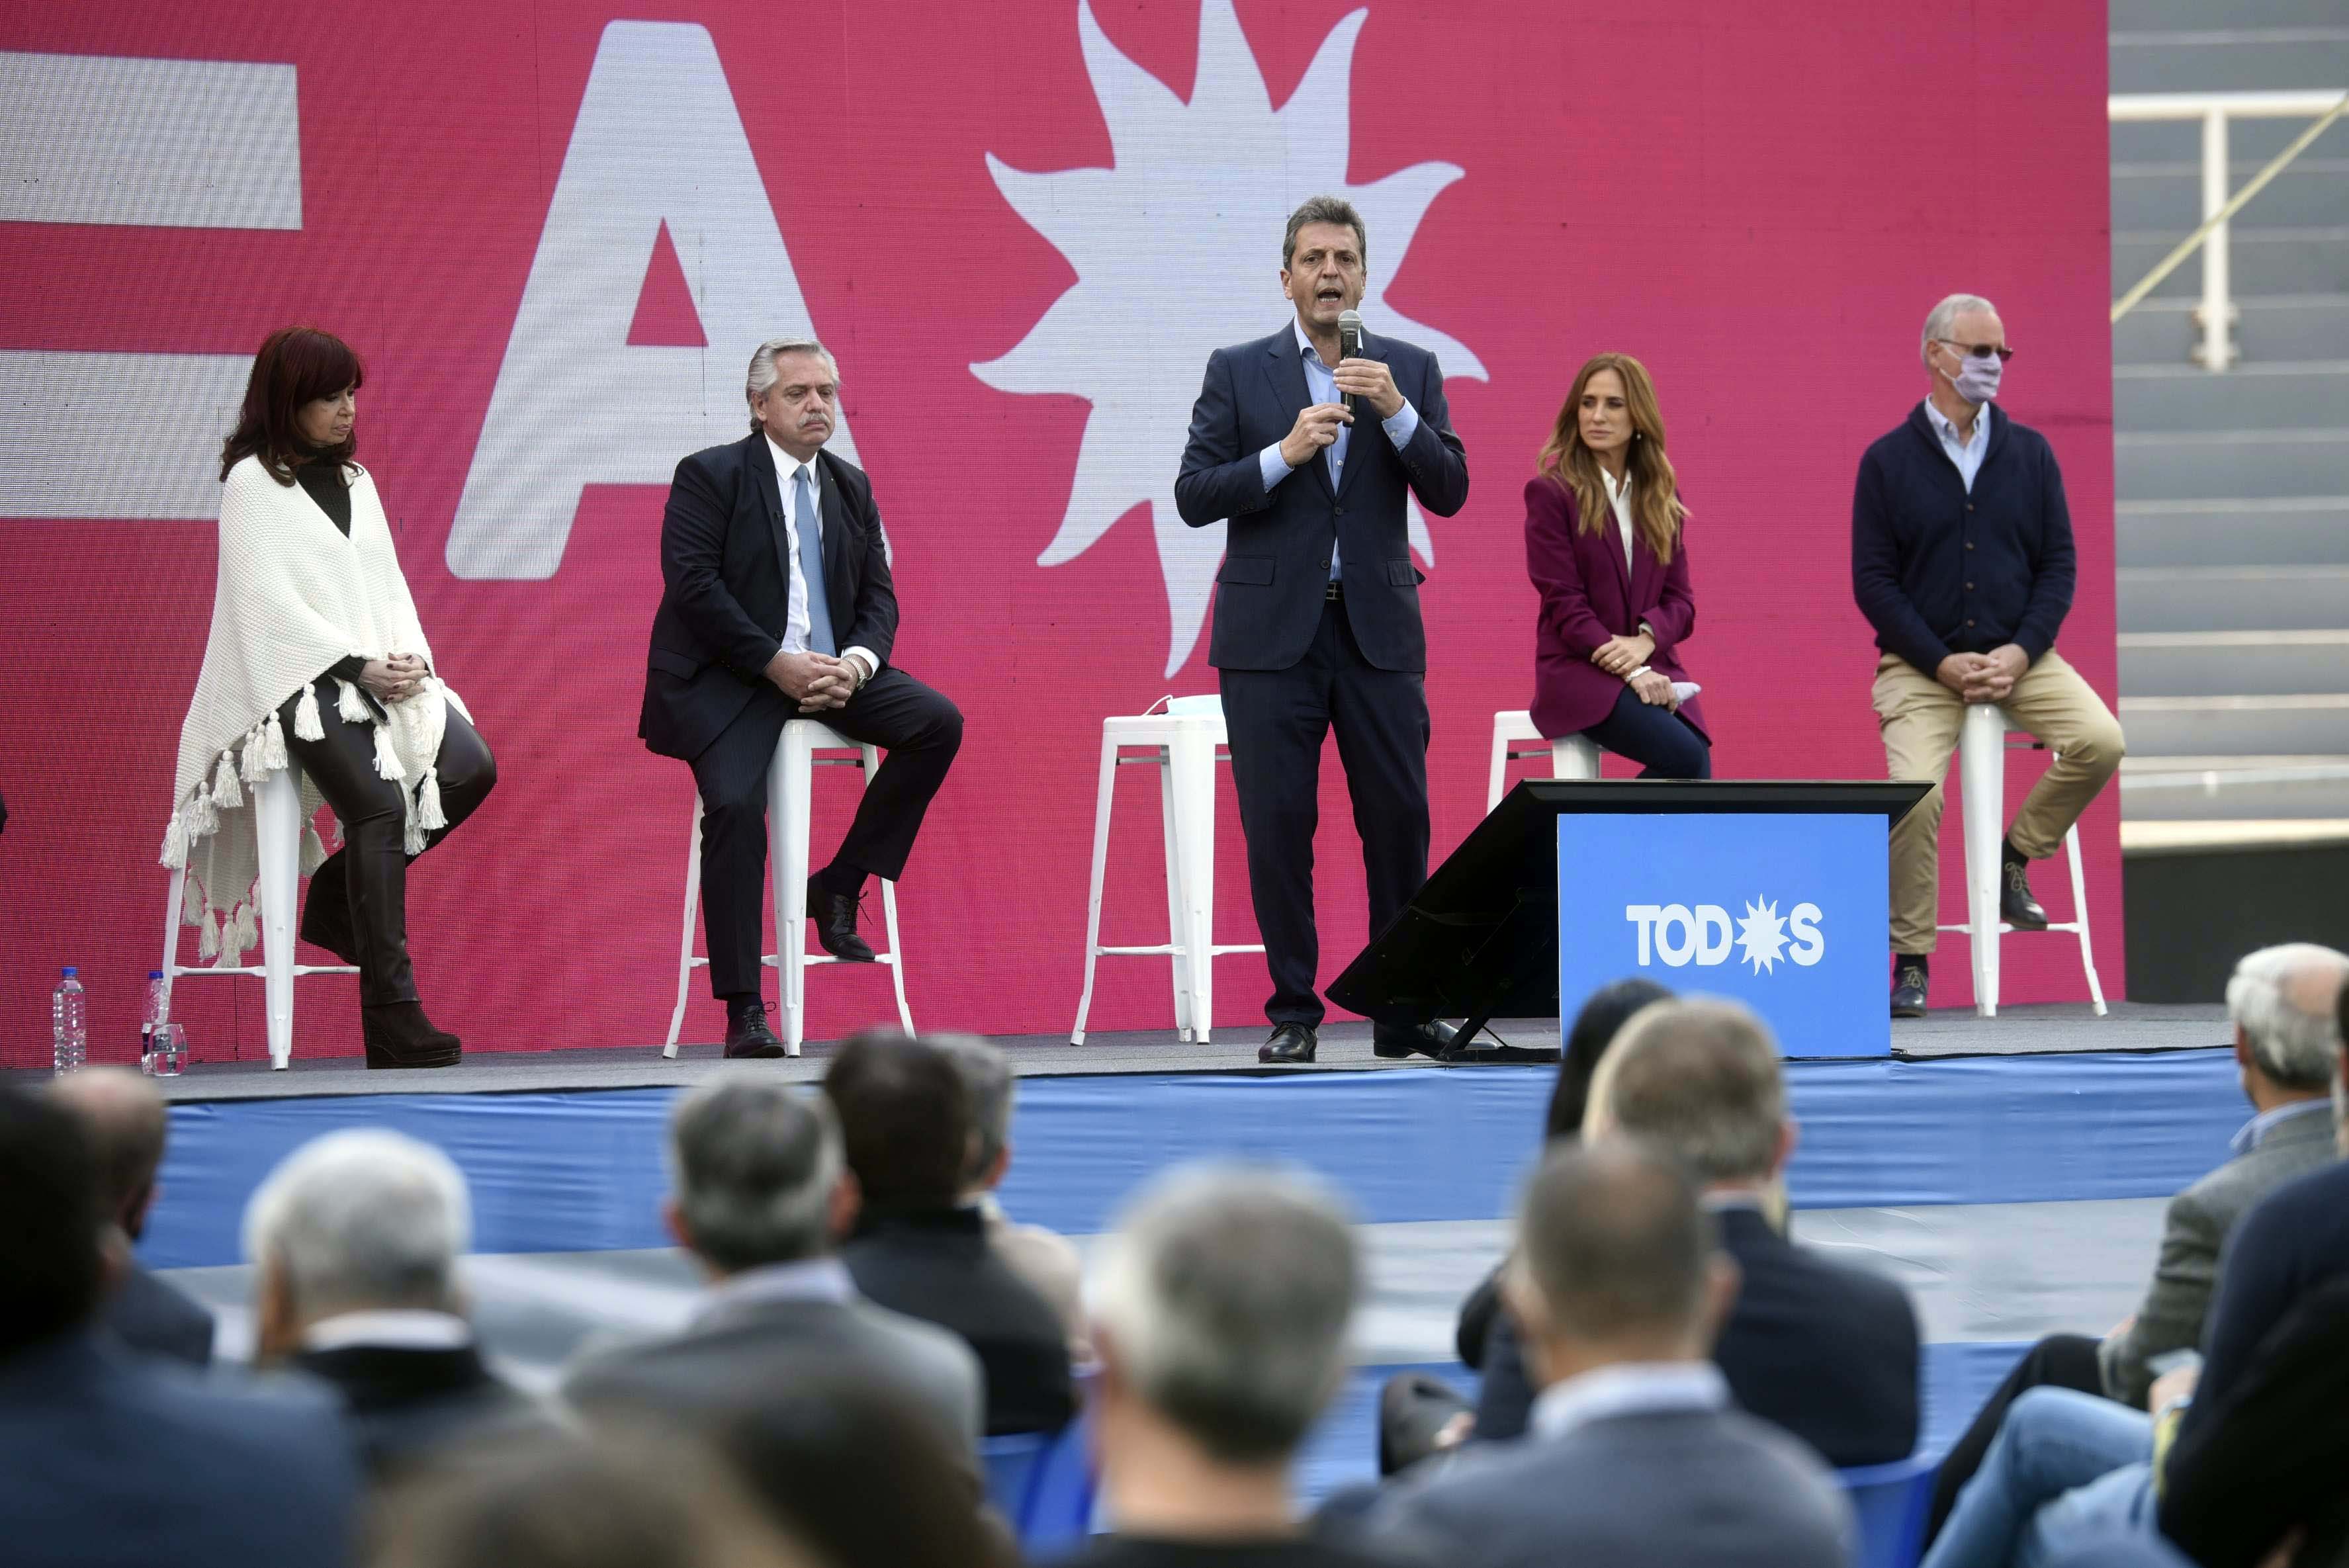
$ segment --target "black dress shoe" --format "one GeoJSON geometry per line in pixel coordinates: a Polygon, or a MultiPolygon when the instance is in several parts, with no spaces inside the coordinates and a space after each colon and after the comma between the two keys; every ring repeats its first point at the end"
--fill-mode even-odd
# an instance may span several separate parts
{"type": "Polygon", "coordinates": [[[1899,962],[1896,967],[1890,1002],[1891,1016],[1896,1018],[1913,1018],[1926,1016],[1929,972],[1927,965],[1913,959],[1905,959],[1899,962]]]}
{"type": "Polygon", "coordinates": [[[833,893],[812,877],[807,887],[807,913],[814,923],[818,941],[826,952],[843,962],[875,963],[875,951],[855,931],[860,902],[859,896],[833,893]]]}
{"type": "Polygon", "coordinates": [[[1372,1038],[1373,1054],[1381,1058],[1403,1058],[1418,1053],[1439,1060],[1459,1045],[1457,1028],[1438,1019],[1423,1024],[1403,1026],[1374,1024],[1372,1038]]]}
{"type": "Polygon", "coordinates": [[[787,1054],[783,1044],[773,1035],[767,1023],[763,1001],[730,1007],[724,1057],[732,1059],[784,1057],[787,1054]]]}
{"type": "Polygon", "coordinates": [[[2045,911],[2032,894],[2027,879],[2028,861],[2020,858],[2004,856],[2002,861],[2000,911],[2002,921],[2019,931],[2044,931],[2049,923],[2045,911]]]}
{"type": "Polygon", "coordinates": [[[1258,1050],[1258,1061],[1264,1064],[1312,1064],[1315,1060],[1318,1039],[1316,1030],[1310,1026],[1291,1023],[1276,1026],[1267,1043],[1258,1050]]]}
{"type": "Polygon", "coordinates": [[[462,1053],[460,1037],[433,1026],[417,1001],[362,1006],[363,1038],[367,1067],[374,1069],[437,1068],[456,1066],[462,1053]]]}

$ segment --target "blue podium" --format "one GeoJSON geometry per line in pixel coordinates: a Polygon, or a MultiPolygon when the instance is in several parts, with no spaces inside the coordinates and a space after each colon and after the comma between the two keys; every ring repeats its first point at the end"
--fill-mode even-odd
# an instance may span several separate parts
{"type": "MultiPolygon", "coordinates": [[[[1916,781],[1535,780],[1521,782],[1431,876],[1418,896],[1328,988],[1332,1002],[1386,1022],[1461,1016],[1464,1042],[1493,1017],[1546,1017],[1568,1010],[1602,984],[1639,974],[1677,991],[1736,997],[1766,1018],[1788,1056],[1844,1057],[1889,1055],[1887,873],[1888,831],[1930,788],[1916,781]]],[[[1495,1050],[1461,1048],[1449,1060],[1505,1060],[1495,1050]]]]}

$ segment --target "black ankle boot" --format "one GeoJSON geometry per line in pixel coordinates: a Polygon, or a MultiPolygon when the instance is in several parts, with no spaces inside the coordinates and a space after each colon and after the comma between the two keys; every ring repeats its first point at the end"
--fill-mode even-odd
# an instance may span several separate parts
{"type": "Polygon", "coordinates": [[[435,1068],[455,1066],[461,1057],[461,1044],[458,1037],[436,1028],[425,1016],[419,1001],[363,1006],[362,1023],[367,1066],[371,1068],[435,1068]]]}

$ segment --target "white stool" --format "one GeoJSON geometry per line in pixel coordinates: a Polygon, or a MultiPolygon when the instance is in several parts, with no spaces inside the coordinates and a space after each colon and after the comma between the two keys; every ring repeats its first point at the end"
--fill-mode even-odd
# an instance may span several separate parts
{"type": "MultiPolygon", "coordinates": [[[[784,724],[766,779],[771,892],[780,954],[762,954],[761,963],[781,971],[781,1041],[789,1057],[800,1057],[804,1036],[804,972],[807,967],[843,962],[827,954],[809,957],[805,925],[813,766],[861,767],[863,781],[879,767],[878,748],[852,742],[814,719],[794,718],[784,724]],[[817,758],[818,750],[850,750],[859,755],[850,758],[817,758]]],[[[702,804],[697,789],[692,812],[677,999],[662,1056],[676,1058],[692,971],[709,962],[693,952],[698,913],[702,804]]],[[[908,1036],[916,1032],[905,998],[894,882],[880,878],[887,948],[875,955],[877,964],[890,967],[900,1024],[908,1036]]]]}
{"type": "Polygon", "coordinates": [[[293,1037],[293,980],[299,975],[358,973],[355,965],[313,965],[295,963],[295,918],[297,906],[301,842],[305,824],[300,807],[301,780],[297,766],[289,762],[287,769],[269,773],[259,784],[245,787],[253,793],[258,867],[257,900],[263,963],[258,965],[231,964],[225,941],[220,963],[182,967],[176,960],[186,882],[185,868],[172,871],[170,882],[162,962],[164,1018],[170,1018],[171,989],[181,976],[259,975],[264,978],[267,1042],[273,1071],[289,1067],[293,1037]]]}
{"type": "Polygon", "coordinates": [[[1554,779],[1595,779],[1600,777],[1600,748],[1585,736],[1578,734],[1552,740],[1541,737],[1527,710],[1495,712],[1494,721],[1487,807],[1488,813],[1498,805],[1506,790],[1508,761],[1541,756],[1545,747],[1551,758],[1554,779]],[[1515,742],[1538,742],[1536,748],[1517,749],[1515,742]]]}
{"type": "MultiPolygon", "coordinates": [[[[1977,1015],[1995,1017],[2000,995],[2000,937],[2014,929],[1999,917],[2003,833],[2003,777],[2008,732],[2019,729],[1998,705],[1984,703],[1967,707],[1959,744],[1962,832],[1966,870],[1969,920],[1966,923],[1940,925],[1938,930],[1965,934],[1971,941],[1977,1015]]],[[[2046,932],[2075,934],[2095,1016],[2105,1016],[2107,1010],[2094,962],[2079,837],[2075,824],[2065,834],[2075,917],[2070,923],[2049,923],[2046,932]]]]}
{"type": "Polygon", "coordinates": [[[1177,1038],[1208,1043],[1212,1028],[1213,957],[1265,951],[1261,945],[1216,945],[1212,939],[1216,799],[1214,767],[1228,737],[1218,695],[1164,698],[1164,710],[1103,719],[1082,993],[1070,1044],[1082,1045],[1100,955],[1170,956],[1177,1038]],[[1099,939],[1115,770],[1121,765],[1156,766],[1160,775],[1170,934],[1167,944],[1149,946],[1102,946],[1099,939]],[[1121,758],[1121,748],[1148,748],[1150,755],[1121,758]]]}

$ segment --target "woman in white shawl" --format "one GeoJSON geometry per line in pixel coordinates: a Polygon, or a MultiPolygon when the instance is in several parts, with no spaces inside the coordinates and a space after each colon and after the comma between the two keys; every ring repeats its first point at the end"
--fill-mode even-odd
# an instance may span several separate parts
{"type": "Polygon", "coordinates": [[[254,942],[255,824],[246,789],[290,764],[298,768],[306,817],[323,801],[341,825],[341,847],[329,856],[306,830],[302,866],[313,874],[299,934],[360,969],[363,1034],[370,1068],[437,1068],[459,1060],[460,1039],[433,1026],[420,1007],[406,944],[405,867],[468,817],[495,784],[495,763],[456,693],[442,683],[419,622],[372,477],[353,459],[355,398],[364,376],[356,353],[331,334],[298,326],[273,334],[255,358],[237,427],[224,445],[217,593],[204,665],[183,729],[164,863],[189,869],[184,919],[202,927],[204,954],[237,954],[254,942]]]}

